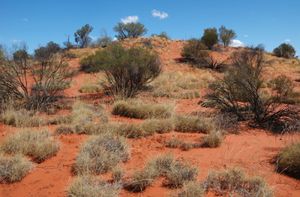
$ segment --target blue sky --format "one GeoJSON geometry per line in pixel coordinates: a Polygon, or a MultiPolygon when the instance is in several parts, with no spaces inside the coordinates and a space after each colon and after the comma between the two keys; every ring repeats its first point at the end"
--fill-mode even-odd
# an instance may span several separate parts
{"type": "Polygon", "coordinates": [[[78,28],[87,23],[92,25],[95,28],[91,35],[98,38],[105,29],[110,36],[114,36],[113,27],[117,23],[129,16],[132,21],[137,19],[147,27],[148,31],[148,35],[165,31],[174,39],[186,39],[201,36],[204,28],[211,27],[218,27],[222,25],[235,30],[238,35],[237,39],[248,45],[264,44],[267,50],[271,50],[283,42],[290,42],[297,50],[300,55],[300,1],[295,0],[208,0],[126,0],[45,0],[0,0],[0,43],[10,48],[15,43],[26,42],[30,51],[37,47],[45,44],[49,41],[53,41],[61,44],[67,39],[67,35],[70,35],[73,41],[73,34],[78,28]],[[156,10],[155,14],[152,10],[156,10]]]}

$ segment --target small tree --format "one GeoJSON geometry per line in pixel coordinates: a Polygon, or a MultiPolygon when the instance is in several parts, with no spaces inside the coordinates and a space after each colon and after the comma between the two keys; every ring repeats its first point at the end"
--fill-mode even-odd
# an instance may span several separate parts
{"type": "Polygon", "coordinates": [[[61,46],[60,48],[59,44],[55,43],[51,41],[52,42],[48,42],[46,46],[41,47],[35,50],[34,55],[35,59],[41,62],[42,63],[49,60],[53,55],[61,51],[61,46]]]}
{"type": "Polygon", "coordinates": [[[143,24],[139,23],[119,23],[114,27],[114,31],[117,33],[116,37],[120,40],[122,40],[128,38],[136,38],[141,36],[147,33],[147,29],[145,28],[143,24]]]}
{"type": "Polygon", "coordinates": [[[89,34],[92,32],[93,28],[93,27],[88,24],[85,25],[79,29],[74,33],[75,41],[77,43],[80,48],[84,48],[88,46],[91,41],[91,37],[90,39],[89,34]]]}
{"type": "Polygon", "coordinates": [[[292,45],[286,43],[282,43],[282,44],[278,46],[278,47],[273,50],[274,55],[278,57],[291,58],[295,57],[296,51],[292,45]]]}
{"type": "Polygon", "coordinates": [[[211,50],[212,49],[214,45],[218,43],[218,36],[217,29],[215,28],[208,28],[204,30],[204,33],[201,39],[201,40],[208,48],[209,49],[211,50]]]}
{"type": "Polygon", "coordinates": [[[170,39],[169,35],[165,32],[161,32],[160,34],[153,34],[150,36],[154,37],[158,37],[163,38],[169,40],[170,39]]]}
{"type": "Polygon", "coordinates": [[[151,52],[143,48],[134,48],[126,49],[121,46],[122,45],[114,44],[100,51],[97,51],[95,55],[90,56],[84,59],[81,63],[84,63],[86,66],[88,63],[91,71],[96,72],[103,70],[105,73],[108,84],[107,89],[115,96],[119,96],[125,98],[132,97],[147,84],[157,77],[161,71],[161,65],[157,54],[151,52]]]}
{"type": "Polygon", "coordinates": [[[236,39],[236,34],[232,29],[228,29],[224,26],[221,26],[219,29],[219,38],[221,42],[222,42],[225,47],[228,47],[231,42],[235,37],[236,39]]]}
{"type": "Polygon", "coordinates": [[[223,79],[218,80],[210,85],[211,92],[206,96],[209,102],[222,110],[232,112],[238,116],[240,120],[244,120],[250,118],[252,119],[254,124],[266,128],[277,130],[282,130],[284,127],[298,118],[297,111],[286,105],[281,105],[281,101],[287,96],[286,91],[282,91],[283,87],[290,87],[290,81],[282,77],[278,79],[282,84],[278,88],[278,82],[269,95],[262,92],[264,82],[262,78],[262,74],[264,66],[263,55],[263,50],[260,48],[251,48],[235,53],[232,58],[234,68],[230,69],[223,79]]]}

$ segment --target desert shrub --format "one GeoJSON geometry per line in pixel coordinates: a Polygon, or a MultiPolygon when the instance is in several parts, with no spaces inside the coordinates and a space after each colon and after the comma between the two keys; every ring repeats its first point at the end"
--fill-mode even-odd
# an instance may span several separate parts
{"type": "Polygon", "coordinates": [[[195,181],[192,181],[188,182],[183,185],[183,189],[176,194],[172,196],[176,197],[200,197],[204,196],[205,192],[202,185],[199,183],[195,181]]]}
{"type": "Polygon", "coordinates": [[[86,84],[86,85],[81,86],[79,90],[80,93],[86,93],[90,94],[97,93],[101,91],[101,88],[97,85],[90,84],[86,84]]]}
{"type": "Polygon", "coordinates": [[[175,127],[175,131],[182,132],[198,132],[207,133],[211,126],[211,120],[210,120],[206,118],[194,116],[186,115],[179,115],[175,117],[174,121],[175,127]]]}
{"type": "Polygon", "coordinates": [[[282,44],[278,46],[278,47],[273,50],[274,55],[278,57],[290,58],[294,58],[296,53],[296,51],[292,45],[286,43],[282,43],[282,44]]]}
{"type": "Polygon", "coordinates": [[[212,119],[214,127],[223,131],[225,131],[231,133],[236,134],[239,132],[238,129],[238,117],[234,114],[232,113],[220,112],[216,114],[215,113],[213,118],[214,119],[212,119]]]}
{"type": "Polygon", "coordinates": [[[171,138],[171,139],[166,141],[166,144],[165,142],[166,147],[171,148],[179,148],[185,143],[181,140],[177,138],[171,138]]]}
{"type": "Polygon", "coordinates": [[[141,124],[123,124],[123,125],[119,127],[119,134],[128,138],[139,138],[148,136],[154,134],[152,133],[146,133],[144,129],[142,128],[141,124]]]}
{"type": "Polygon", "coordinates": [[[67,88],[71,81],[72,72],[62,55],[58,53],[52,54],[48,57],[47,55],[42,55],[35,59],[37,61],[32,60],[25,50],[14,52],[14,59],[5,61],[3,64],[0,64],[0,102],[7,102],[7,100],[12,100],[18,103],[24,103],[25,107],[29,109],[47,109],[47,107],[58,99],[62,94],[63,90],[67,88]],[[29,79],[33,79],[33,83],[29,83],[29,79]]]}
{"type": "Polygon", "coordinates": [[[158,37],[168,40],[170,39],[169,35],[165,32],[162,32],[158,34],[152,34],[151,37],[158,37]]]}
{"type": "Polygon", "coordinates": [[[12,156],[5,156],[0,154],[0,183],[11,183],[19,181],[28,174],[28,173],[33,167],[32,163],[29,161],[24,157],[20,155],[12,156]]]}
{"type": "Polygon", "coordinates": [[[212,49],[214,45],[218,43],[218,36],[217,29],[215,28],[206,28],[208,29],[204,29],[204,32],[202,38],[201,36],[201,40],[208,48],[209,49],[211,50],[212,49]]]}
{"type": "Polygon", "coordinates": [[[16,154],[21,153],[26,155],[32,157],[33,160],[39,163],[53,156],[58,152],[59,148],[59,143],[54,140],[49,131],[45,130],[39,131],[23,130],[25,131],[20,131],[7,137],[1,146],[1,151],[2,149],[5,153],[12,154],[16,154]]]}
{"type": "Polygon", "coordinates": [[[280,173],[284,173],[288,174],[288,175],[299,179],[300,177],[300,143],[296,143],[289,146],[288,146],[281,151],[278,155],[276,165],[277,163],[277,171],[280,173]]]}
{"type": "Polygon", "coordinates": [[[84,48],[88,46],[90,44],[91,40],[90,36],[88,35],[93,31],[93,27],[88,24],[87,24],[83,26],[74,33],[75,41],[78,45],[80,48],[84,48]]]}
{"type": "Polygon", "coordinates": [[[135,96],[137,92],[143,89],[145,85],[149,83],[159,75],[161,71],[161,64],[159,58],[157,54],[146,49],[142,48],[135,47],[128,49],[123,48],[120,44],[114,44],[104,49],[98,51],[93,55],[89,56],[81,61],[82,69],[88,72],[93,72],[104,71],[105,73],[107,84],[105,88],[109,91],[112,95],[126,98],[135,96]]]}
{"type": "Polygon", "coordinates": [[[222,142],[223,138],[223,136],[222,131],[216,130],[217,129],[214,129],[210,130],[209,134],[203,138],[202,146],[207,147],[214,148],[220,146],[222,142]]]}
{"type": "Polygon", "coordinates": [[[147,133],[158,133],[162,134],[163,133],[167,133],[173,130],[174,126],[173,125],[173,121],[170,119],[148,119],[143,122],[142,125],[143,130],[147,133]]]}
{"type": "MultiPolygon", "coordinates": [[[[46,46],[38,47],[40,48],[35,49],[34,54],[34,58],[39,61],[43,63],[44,64],[48,62],[54,54],[61,52],[62,49],[61,48],[58,44],[51,41],[52,42],[48,42],[46,46]]],[[[14,55],[14,60],[18,56],[21,51],[16,51],[14,55]]],[[[25,59],[29,57],[19,56],[19,59],[25,59]]]]}
{"type": "Polygon", "coordinates": [[[239,195],[247,197],[257,196],[264,197],[272,197],[273,193],[266,183],[262,178],[258,177],[246,177],[245,173],[241,170],[236,168],[232,168],[224,171],[214,171],[210,172],[204,184],[206,188],[206,190],[210,190],[215,192],[220,195],[226,195],[232,196],[239,195]]]}
{"type": "Polygon", "coordinates": [[[32,111],[28,111],[24,109],[18,110],[13,109],[12,107],[9,107],[3,111],[1,115],[1,120],[4,124],[13,126],[18,127],[37,127],[45,124],[45,120],[41,118],[32,111]]]}
{"type": "Polygon", "coordinates": [[[114,31],[117,33],[116,37],[120,40],[122,40],[128,38],[136,38],[141,36],[147,33],[147,29],[145,28],[143,24],[139,23],[119,23],[114,27],[114,31]]]}
{"type": "Polygon", "coordinates": [[[104,48],[110,45],[111,43],[112,45],[113,39],[110,37],[105,33],[96,41],[96,45],[100,47],[104,48]]]}
{"type": "Polygon", "coordinates": [[[80,176],[75,178],[75,179],[70,186],[67,192],[67,196],[70,197],[75,197],[73,196],[80,197],[117,197],[119,194],[121,188],[120,185],[116,184],[110,184],[91,176],[80,176]]]}
{"type": "Polygon", "coordinates": [[[232,29],[228,29],[224,26],[221,26],[219,29],[219,39],[223,44],[226,47],[228,47],[231,42],[235,37],[236,39],[236,34],[232,29]]]}
{"type": "MultiPolygon", "coordinates": [[[[223,79],[218,80],[210,85],[210,93],[207,94],[206,98],[215,106],[223,111],[234,113],[238,118],[239,120],[252,119],[252,124],[265,128],[269,128],[273,130],[283,130],[285,125],[288,124],[298,116],[296,111],[288,106],[284,106],[280,107],[280,101],[286,97],[283,92],[277,91],[272,91],[272,93],[267,95],[263,94],[263,87],[264,81],[262,78],[262,74],[264,66],[263,49],[259,47],[254,48],[249,48],[233,54],[232,59],[234,63],[234,68],[230,69],[223,79]]],[[[284,87],[286,84],[280,84],[284,87]]]]}
{"type": "Polygon", "coordinates": [[[178,161],[174,161],[169,170],[167,171],[166,175],[166,179],[165,184],[170,187],[179,188],[177,187],[182,187],[184,183],[195,180],[198,173],[197,168],[192,167],[185,163],[178,161]]]}
{"type": "Polygon", "coordinates": [[[112,177],[114,182],[120,182],[122,179],[124,175],[124,171],[120,166],[116,166],[116,167],[112,169],[112,177]]]}
{"type": "Polygon", "coordinates": [[[79,154],[76,159],[73,169],[76,174],[97,174],[104,173],[114,168],[118,163],[122,161],[124,162],[128,160],[129,156],[129,150],[127,145],[125,139],[121,137],[117,137],[110,134],[104,134],[99,136],[91,137],[81,148],[79,154]]]}
{"type": "Polygon", "coordinates": [[[127,117],[132,118],[144,119],[151,118],[170,118],[172,114],[173,108],[171,105],[161,104],[148,104],[133,100],[121,100],[123,101],[118,101],[114,104],[112,112],[113,115],[118,115],[127,117]]]}

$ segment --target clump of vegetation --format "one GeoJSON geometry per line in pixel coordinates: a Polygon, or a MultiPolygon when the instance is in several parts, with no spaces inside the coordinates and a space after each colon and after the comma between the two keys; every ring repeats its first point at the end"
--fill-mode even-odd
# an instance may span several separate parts
{"type": "Polygon", "coordinates": [[[184,151],[187,151],[195,147],[200,146],[197,144],[186,142],[185,142],[177,138],[171,138],[170,140],[166,141],[165,145],[167,146],[165,147],[172,148],[179,148],[184,151]]]}
{"type": "Polygon", "coordinates": [[[81,148],[79,154],[76,159],[73,169],[76,174],[97,174],[104,173],[114,168],[118,163],[122,161],[124,162],[128,160],[129,156],[129,150],[127,145],[125,139],[121,137],[117,137],[110,134],[104,134],[96,137],[91,137],[81,148]]]}
{"type": "Polygon", "coordinates": [[[236,32],[235,34],[234,30],[230,29],[228,29],[224,26],[221,26],[219,29],[219,40],[223,43],[224,47],[228,47],[231,42],[235,37],[236,39],[236,32]]]}
{"type": "Polygon", "coordinates": [[[92,32],[93,28],[93,27],[88,24],[87,24],[83,26],[74,33],[75,41],[80,48],[84,48],[88,46],[90,44],[91,40],[90,36],[88,35],[92,32]]]}
{"type": "Polygon", "coordinates": [[[33,111],[28,111],[24,109],[18,110],[16,110],[11,107],[9,107],[2,112],[1,116],[1,120],[4,124],[9,125],[16,127],[37,127],[45,124],[45,120],[36,115],[35,114],[33,111]]]}
{"type": "Polygon", "coordinates": [[[128,49],[123,48],[120,44],[114,44],[102,50],[98,50],[95,54],[83,59],[81,62],[82,69],[88,72],[93,72],[104,71],[105,73],[107,84],[105,88],[109,91],[112,95],[124,98],[133,97],[149,83],[159,75],[161,71],[161,64],[158,55],[148,50],[143,48],[135,47],[128,49]]]}
{"type": "Polygon", "coordinates": [[[28,174],[29,171],[33,168],[33,164],[24,157],[20,155],[12,156],[5,156],[0,154],[0,183],[11,183],[19,181],[28,174]]]}
{"type": "Polygon", "coordinates": [[[206,28],[208,29],[204,29],[204,32],[202,37],[201,38],[202,43],[206,45],[210,50],[212,49],[214,45],[218,43],[218,33],[216,28],[206,28]]]}
{"type": "Polygon", "coordinates": [[[276,165],[277,163],[277,171],[280,173],[284,173],[288,174],[288,175],[299,179],[300,177],[300,143],[295,143],[297,144],[293,144],[283,149],[278,155],[276,165]]]}
{"type": "MultiPolygon", "coordinates": [[[[230,69],[223,79],[218,80],[210,85],[210,92],[206,97],[210,103],[223,111],[234,113],[240,120],[252,119],[252,124],[265,128],[268,128],[275,131],[283,131],[286,125],[292,124],[293,120],[297,119],[298,115],[296,111],[288,106],[282,106],[281,102],[286,96],[285,91],[277,91],[282,88],[276,88],[269,94],[263,94],[263,87],[264,81],[262,77],[264,66],[263,49],[259,47],[254,48],[248,48],[234,54],[232,58],[234,64],[234,68],[230,69]]],[[[281,87],[286,87],[286,80],[285,83],[281,84],[281,87]]]]}
{"type": "Polygon", "coordinates": [[[173,130],[174,129],[173,122],[171,119],[147,119],[149,120],[145,120],[142,124],[142,127],[145,131],[147,133],[157,133],[161,134],[163,133],[167,133],[173,130]]]}
{"type": "Polygon", "coordinates": [[[118,34],[116,36],[119,40],[123,40],[127,38],[136,38],[142,36],[147,33],[147,30],[143,24],[139,23],[119,23],[114,27],[114,31],[118,34]]]}
{"type": "Polygon", "coordinates": [[[25,49],[21,49],[15,52],[12,60],[7,59],[2,63],[0,65],[0,102],[7,102],[9,99],[16,103],[23,104],[28,109],[47,110],[50,104],[53,104],[62,94],[63,90],[69,86],[73,72],[68,66],[64,57],[58,50],[56,44],[49,44],[45,47],[42,47],[36,50],[35,53],[34,59],[29,55],[25,49]],[[33,79],[33,84],[29,83],[29,79],[33,79]]]}
{"type": "Polygon", "coordinates": [[[202,185],[199,183],[195,181],[192,181],[188,182],[183,185],[183,189],[179,192],[176,194],[172,196],[176,197],[200,197],[204,196],[205,192],[202,185]]]}
{"type": "Polygon", "coordinates": [[[168,40],[170,39],[169,34],[168,36],[167,32],[162,32],[158,34],[152,34],[151,37],[157,37],[162,38],[168,40]]]}
{"type": "Polygon", "coordinates": [[[176,116],[174,121],[175,123],[175,131],[182,132],[198,132],[207,133],[212,126],[211,120],[210,120],[207,118],[200,117],[188,115],[180,115],[176,116]]]}
{"type": "Polygon", "coordinates": [[[278,47],[273,50],[274,55],[278,57],[290,58],[294,58],[296,53],[296,51],[292,45],[286,43],[282,43],[282,44],[278,46],[278,47]]]}
{"type": "Polygon", "coordinates": [[[32,157],[33,160],[39,163],[53,156],[58,152],[59,148],[59,143],[54,140],[49,131],[45,130],[39,131],[23,130],[25,131],[19,131],[14,134],[11,135],[6,138],[1,146],[1,151],[2,149],[5,153],[12,154],[18,154],[18,153],[26,155],[32,157]]]}
{"type": "Polygon", "coordinates": [[[100,86],[93,84],[88,84],[81,86],[79,90],[80,93],[86,93],[91,94],[100,92],[101,90],[100,86]]]}
{"type": "Polygon", "coordinates": [[[223,136],[222,131],[216,130],[217,129],[213,129],[211,130],[210,130],[209,134],[203,138],[202,146],[206,147],[215,148],[220,146],[223,140],[223,136]]]}
{"type": "Polygon", "coordinates": [[[124,171],[120,166],[116,166],[116,167],[112,169],[112,177],[114,182],[120,182],[122,179],[124,175],[124,171]]]}
{"type": "Polygon", "coordinates": [[[257,196],[266,197],[272,197],[273,193],[266,183],[262,178],[258,177],[246,177],[245,173],[242,170],[235,168],[223,171],[216,171],[210,172],[204,184],[207,191],[211,191],[215,192],[219,195],[227,195],[232,196],[239,195],[247,197],[257,196]]]}
{"type": "Polygon", "coordinates": [[[118,101],[114,104],[112,112],[113,115],[118,115],[127,117],[132,118],[144,119],[153,118],[163,118],[163,119],[172,117],[171,116],[173,111],[173,107],[171,105],[161,104],[148,104],[144,103],[134,100],[121,100],[123,101],[118,101]]]}
{"type": "Polygon", "coordinates": [[[67,193],[69,197],[77,196],[92,197],[117,197],[119,194],[121,188],[119,184],[110,184],[91,176],[78,176],[72,183],[69,188],[67,193]]]}

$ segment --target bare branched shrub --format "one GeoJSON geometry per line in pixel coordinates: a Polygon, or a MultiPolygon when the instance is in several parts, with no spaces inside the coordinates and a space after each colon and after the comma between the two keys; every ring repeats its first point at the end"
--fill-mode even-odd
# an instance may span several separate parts
{"type": "Polygon", "coordinates": [[[89,176],[78,176],[72,183],[69,188],[67,193],[69,197],[79,196],[82,197],[117,197],[119,194],[121,188],[119,184],[111,184],[104,182],[106,181],[99,180],[95,177],[89,176]]]}
{"type": "Polygon", "coordinates": [[[114,44],[102,50],[98,51],[93,55],[89,56],[81,61],[82,69],[88,72],[93,72],[104,71],[106,76],[107,86],[106,88],[112,95],[124,98],[133,97],[141,90],[149,83],[160,74],[161,70],[161,65],[159,60],[158,55],[146,49],[142,48],[135,47],[128,49],[123,48],[122,45],[114,44]]]}
{"type": "MultiPolygon", "coordinates": [[[[206,97],[212,104],[222,110],[236,114],[239,120],[252,119],[254,124],[265,128],[269,128],[273,130],[283,130],[286,124],[298,117],[297,112],[287,105],[282,105],[281,102],[286,96],[285,91],[278,91],[278,88],[273,89],[272,93],[267,95],[262,93],[264,81],[262,77],[262,74],[264,66],[263,49],[259,47],[256,48],[249,48],[233,54],[232,59],[234,63],[234,68],[230,69],[223,79],[221,79],[210,85],[211,92],[206,97]]],[[[280,85],[283,87],[288,84],[284,83],[280,85]]]]}
{"type": "Polygon", "coordinates": [[[71,76],[72,74],[63,56],[59,54],[52,54],[45,59],[32,60],[25,50],[20,50],[16,52],[15,51],[13,60],[7,60],[0,64],[0,98],[1,102],[6,101],[10,99],[22,101],[28,109],[46,109],[49,104],[57,100],[57,99],[65,88],[67,88],[71,80],[71,76]]]}
{"type": "Polygon", "coordinates": [[[24,157],[20,155],[12,156],[5,156],[1,154],[0,155],[0,183],[11,183],[19,181],[28,174],[29,171],[33,168],[33,164],[28,160],[24,157]]]}

